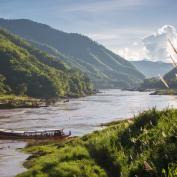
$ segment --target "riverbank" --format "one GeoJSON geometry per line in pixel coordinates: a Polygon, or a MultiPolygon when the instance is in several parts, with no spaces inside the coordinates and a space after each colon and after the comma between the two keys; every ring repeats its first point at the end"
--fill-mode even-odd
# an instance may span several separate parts
{"type": "Polygon", "coordinates": [[[177,90],[175,89],[162,89],[164,90],[160,89],[162,90],[157,90],[151,93],[151,95],[177,95],[177,90]]]}
{"type": "Polygon", "coordinates": [[[25,96],[6,95],[0,95],[0,109],[7,109],[24,108],[34,108],[47,106],[47,104],[46,100],[33,98],[25,96]]]}
{"type": "Polygon", "coordinates": [[[69,102],[69,99],[83,97],[94,95],[97,93],[99,93],[99,90],[94,90],[91,92],[86,93],[88,94],[74,95],[69,95],[64,97],[50,98],[47,99],[43,98],[44,99],[37,98],[33,98],[28,96],[24,96],[8,95],[0,95],[0,109],[7,109],[24,108],[34,108],[47,107],[54,104],[58,101],[69,102]]]}
{"type": "Polygon", "coordinates": [[[127,91],[132,91],[145,92],[149,92],[156,91],[156,89],[152,89],[140,88],[132,88],[128,89],[121,89],[127,91]]]}
{"type": "Polygon", "coordinates": [[[157,111],[156,109],[152,109],[141,113],[132,120],[126,120],[112,123],[106,128],[101,131],[96,131],[93,133],[86,135],[81,138],[77,138],[69,139],[64,142],[54,142],[47,144],[41,144],[36,146],[35,144],[26,147],[25,151],[33,155],[23,164],[29,170],[17,176],[20,177],[29,177],[33,176],[37,177],[41,176],[45,177],[50,176],[61,176],[68,177],[72,176],[83,177],[106,177],[110,176],[115,177],[120,176],[124,177],[129,176],[152,176],[156,177],[164,175],[165,176],[176,174],[177,170],[177,146],[177,139],[176,135],[177,129],[177,109],[168,109],[161,111],[157,111]]]}
{"type": "Polygon", "coordinates": [[[177,95],[177,89],[152,89],[138,88],[134,88],[132,89],[125,89],[123,90],[132,91],[147,92],[151,92],[150,95],[177,95]]]}

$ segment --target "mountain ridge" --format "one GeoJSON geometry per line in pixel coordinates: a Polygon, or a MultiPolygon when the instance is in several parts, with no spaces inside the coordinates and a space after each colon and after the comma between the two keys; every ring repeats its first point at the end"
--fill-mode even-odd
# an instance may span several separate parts
{"type": "Polygon", "coordinates": [[[117,88],[131,87],[140,83],[144,78],[143,74],[140,73],[130,62],[119,56],[107,49],[102,45],[98,43],[83,35],[75,33],[67,33],[53,28],[47,25],[32,21],[32,20],[21,19],[15,20],[7,20],[0,18],[0,26],[7,29],[12,32],[24,38],[29,41],[34,45],[39,48],[50,53],[55,56],[59,56],[61,60],[65,62],[74,67],[78,68],[82,71],[88,74],[88,75],[98,88],[112,88],[119,87],[117,88]]]}
{"type": "Polygon", "coordinates": [[[25,40],[4,30],[0,29],[0,88],[1,94],[6,94],[25,95],[33,97],[46,98],[56,97],[75,96],[83,96],[86,94],[91,93],[92,87],[90,82],[86,75],[77,70],[72,69],[64,63],[60,61],[55,57],[47,54],[47,53],[35,48],[25,40]]]}
{"type": "Polygon", "coordinates": [[[138,61],[131,61],[132,64],[141,72],[148,78],[153,77],[157,77],[159,74],[163,76],[165,74],[170,71],[173,67],[174,66],[170,63],[166,63],[161,61],[153,62],[155,61],[144,60],[140,60],[138,61]]]}

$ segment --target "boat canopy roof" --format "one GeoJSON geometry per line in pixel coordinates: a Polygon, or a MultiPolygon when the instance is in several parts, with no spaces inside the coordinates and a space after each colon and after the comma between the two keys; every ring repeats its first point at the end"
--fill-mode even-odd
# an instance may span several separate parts
{"type": "Polygon", "coordinates": [[[62,132],[64,130],[62,129],[56,129],[42,130],[27,131],[16,130],[6,129],[0,129],[0,132],[13,133],[20,133],[18,134],[23,133],[48,133],[46,132],[50,133],[58,131],[62,132]]]}

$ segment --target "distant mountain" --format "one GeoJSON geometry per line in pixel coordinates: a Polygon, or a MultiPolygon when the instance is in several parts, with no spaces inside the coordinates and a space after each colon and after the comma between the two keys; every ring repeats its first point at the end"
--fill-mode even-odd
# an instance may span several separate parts
{"type": "Polygon", "coordinates": [[[4,94],[27,95],[32,97],[47,98],[51,97],[68,96],[79,96],[87,94],[91,92],[92,86],[88,78],[82,73],[80,71],[71,69],[61,62],[55,57],[49,55],[45,52],[43,52],[38,49],[33,47],[26,41],[16,36],[11,34],[4,30],[0,29],[0,94],[4,94]]]}
{"type": "Polygon", "coordinates": [[[166,74],[165,74],[164,78],[167,82],[170,88],[177,88],[177,68],[175,68],[173,69],[166,74]]]}
{"type": "Polygon", "coordinates": [[[70,65],[80,69],[86,73],[87,73],[91,80],[95,83],[96,87],[101,88],[114,88],[116,87],[121,88],[126,87],[126,88],[134,86],[140,83],[144,78],[143,74],[142,74],[128,61],[112,52],[96,42],[93,41],[87,37],[79,34],[71,33],[67,33],[54,29],[49,26],[29,20],[22,19],[20,20],[10,20],[0,19],[0,26],[7,29],[12,32],[26,39],[39,48],[46,51],[55,56],[59,58],[70,65]]]}
{"type": "MultiPolygon", "coordinates": [[[[162,81],[160,81],[159,77],[155,77],[157,78],[153,78],[145,79],[144,81],[141,85],[142,88],[151,89],[164,89],[166,88],[164,84],[163,85],[162,81]]],[[[172,69],[163,76],[164,79],[168,85],[171,89],[177,89],[177,68],[174,68],[172,69]]]]}
{"type": "Polygon", "coordinates": [[[141,72],[148,78],[153,77],[157,77],[159,74],[163,76],[165,74],[170,71],[173,67],[171,63],[158,62],[154,62],[145,60],[140,60],[142,61],[132,61],[131,63],[141,72]]]}

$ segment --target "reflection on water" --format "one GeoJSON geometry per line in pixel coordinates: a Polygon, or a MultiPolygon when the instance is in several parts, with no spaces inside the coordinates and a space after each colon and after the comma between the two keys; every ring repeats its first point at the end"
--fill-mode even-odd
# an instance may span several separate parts
{"type": "MultiPolygon", "coordinates": [[[[119,119],[128,118],[133,116],[139,112],[144,110],[155,106],[160,109],[167,107],[177,107],[177,96],[165,96],[149,95],[149,93],[139,92],[135,92],[115,90],[105,90],[100,93],[96,95],[77,99],[73,99],[66,103],[59,102],[54,106],[46,108],[28,109],[2,110],[0,112],[0,128],[16,129],[21,130],[27,130],[57,128],[63,128],[66,130],[71,130],[73,135],[82,135],[90,132],[97,129],[100,123],[108,122],[119,119]]],[[[10,177],[15,175],[18,170],[23,170],[17,166],[13,166],[13,170],[8,166],[13,163],[17,165],[16,161],[13,161],[20,153],[14,150],[17,147],[22,147],[22,142],[10,142],[11,148],[5,150],[1,148],[1,147],[8,146],[8,142],[4,141],[0,141],[0,163],[0,167],[1,177],[10,177]],[[9,169],[15,173],[12,174],[8,174],[9,169]]],[[[21,155],[21,160],[24,160],[24,155],[21,155]]]]}
{"type": "Polygon", "coordinates": [[[26,154],[24,154],[17,149],[21,148],[25,146],[25,144],[24,142],[20,142],[7,140],[2,140],[4,141],[0,141],[0,176],[3,177],[12,177],[17,174],[22,172],[25,171],[25,167],[24,169],[22,165],[23,161],[29,156],[26,154]]]}

